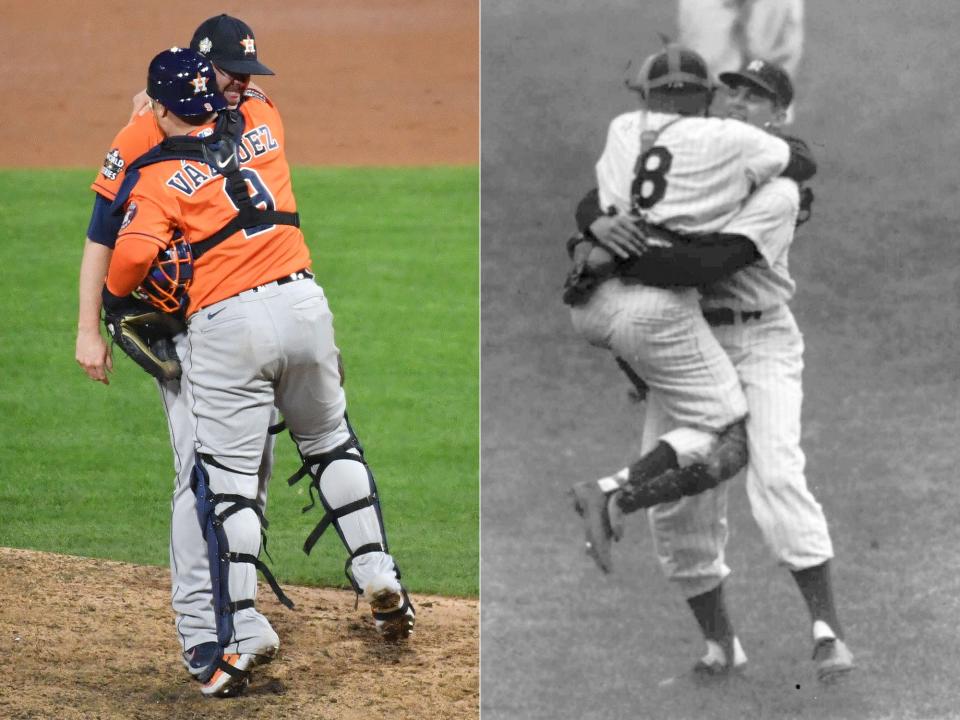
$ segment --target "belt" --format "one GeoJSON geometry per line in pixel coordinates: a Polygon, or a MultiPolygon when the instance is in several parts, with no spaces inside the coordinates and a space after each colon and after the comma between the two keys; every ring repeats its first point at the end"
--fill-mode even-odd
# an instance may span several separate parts
{"type": "Polygon", "coordinates": [[[270,282],[251,288],[252,292],[257,292],[268,287],[283,285],[292,282],[305,279],[313,279],[314,277],[313,273],[308,269],[302,269],[300,270],[270,282]]]}
{"type": "Polygon", "coordinates": [[[735,311],[729,308],[718,308],[716,309],[706,309],[701,312],[708,323],[713,326],[722,325],[733,325],[738,321],[743,322],[762,318],[762,311],[735,311]]]}

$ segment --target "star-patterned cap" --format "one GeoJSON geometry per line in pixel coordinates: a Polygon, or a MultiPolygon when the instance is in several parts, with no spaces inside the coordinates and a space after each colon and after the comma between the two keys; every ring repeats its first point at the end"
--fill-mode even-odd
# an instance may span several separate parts
{"type": "Polygon", "coordinates": [[[209,60],[191,50],[174,47],[164,51],[155,56],[149,65],[146,90],[149,97],[177,115],[185,117],[204,115],[222,110],[226,105],[226,100],[218,90],[215,74],[209,60]]]}
{"type": "Polygon", "coordinates": [[[230,73],[257,75],[275,75],[273,71],[258,61],[255,36],[251,28],[245,23],[237,18],[224,14],[205,20],[196,30],[190,44],[191,49],[205,56],[219,68],[230,73]]]}

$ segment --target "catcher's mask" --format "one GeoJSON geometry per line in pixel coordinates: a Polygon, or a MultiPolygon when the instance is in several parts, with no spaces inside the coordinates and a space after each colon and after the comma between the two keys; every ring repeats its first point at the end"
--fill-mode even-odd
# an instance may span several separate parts
{"type": "Polygon", "coordinates": [[[712,84],[706,63],[700,55],[692,50],[673,43],[666,43],[663,50],[647,57],[639,69],[635,78],[625,82],[628,88],[637,91],[645,99],[649,98],[650,90],[666,89],[711,92],[712,84]]]}
{"type": "Polygon", "coordinates": [[[145,278],[134,294],[164,312],[173,313],[186,309],[188,301],[187,294],[193,278],[193,253],[190,245],[180,237],[172,245],[159,253],[151,265],[145,278]]]}

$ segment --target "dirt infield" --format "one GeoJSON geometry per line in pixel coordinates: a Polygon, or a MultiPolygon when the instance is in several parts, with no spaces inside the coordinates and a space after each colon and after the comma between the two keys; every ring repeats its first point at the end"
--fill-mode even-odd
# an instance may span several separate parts
{"type": "MultiPolygon", "coordinates": [[[[164,47],[187,44],[194,28],[207,17],[223,11],[243,18],[255,29],[260,58],[277,76],[257,79],[284,114],[289,160],[294,165],[457,165],[478,163],[478,14],[476,0],[372,0],[348,4],[325,0],[272,0],[251,4],[229,1],[214,6],[182,0],[145,4],[110,0],[13,2],[1,0],[0,67],[8,109],[0,167],[89,167],[91,181],[115,133],[129,118],[131,97],[144,86],[148,61],[164,47]]],[[[281,658],[262,671],[243,699],[206,704],[180,665],[169,600],[169,575],[163,569],[0,548],[0,654],[9,661],[0,681],[0,718],[192,718],[196,717],[325,718],[476,718],[479,712],[479,602],[417,595],[418,631],[404,646],[387,646],[377,637],[368,611],[354,609],[352,592],[291,587],[298,611],[286,612],[266,589],[258,601],[282,637],[281,658]]]]}
{"type": "Polygon", "coordinates": [[[129,117],[131,97],[145,85],[146,68],[154,54],[171,45],[187,45],[195,28],[206,18],[222,11],[243,18],[255,31],[260,59],[277,74],[259,80],[283,112],[288,142],[288,157],[293,164],[352,165],[475,164],[478,160],[478,13],[476,0],[366,0],[362,3],[339,3],[332,0],[275,0],[246,4],[235,1],[209,5],[181,0],[158,3],[131,3],[115,1],[40,0],[31,3],[4,1],[0,37],[0,73],[9,110],[4,122],[5,141],[0,167],[99,166],[116,131],[129,117]]]}
{"type": "Polygon", "coordinates": [[[177,659],[179,650],[169,607],[169,573],[165,569],[20,550],[0,549],[0,653],[7,661],[0,683],[0,717],[12,720],[40,718],[121,720],[217,717],[222,718],[326,718],[330,720],[385,718],[469,718],[478,716],[478,602],[419,595],[412,597],[418,611],[418,629],[407,643],[388,645],[377,636],[369,610],[363,604],[355,611],[353,592],[291,586],[285,589],[298,608],[291,612],[280,606],[266,585],[259,588],[258,605],[276,627],[282,643],[279,659],[258,671],[243,697],[226,701],[204,699],[177,659]]]}

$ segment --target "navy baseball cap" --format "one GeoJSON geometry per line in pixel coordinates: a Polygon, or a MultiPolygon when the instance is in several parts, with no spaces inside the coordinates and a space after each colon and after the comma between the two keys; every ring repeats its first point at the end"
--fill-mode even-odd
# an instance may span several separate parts
{"type": "Polygon", "coordinates": [[[176,115],[186,117],[204,115],[224,109],[227,104],[223,95],[218,91],[215,73],[209,60],[191,50],[174,47],[157,54],[149,64],[146,90],[148,97],[158,102],[176,115]]]}
{"type": "Polygon", "coordinates": [[[218,67],[225,71],[236,74],[263,75],[275,75],[273,71],[258,61],[255,37],[251,28],[241,20],[225,14],[205,20],[196,30],[190,44],[190,48],[206,57],[218,67]]]}
{"type": "Polygon", "coordinates": [[[743,69],[737,72],[725,72],[719,74],[719,80],[731,88],[735,88],[748,85],[761,91],[766,94],[779,106],[786,107],[792,102],[794,95],[793,85],[789,76],[785,70],[777,64],[759,59],[753,59],[743,69]]]}

